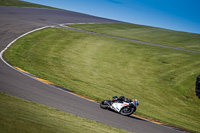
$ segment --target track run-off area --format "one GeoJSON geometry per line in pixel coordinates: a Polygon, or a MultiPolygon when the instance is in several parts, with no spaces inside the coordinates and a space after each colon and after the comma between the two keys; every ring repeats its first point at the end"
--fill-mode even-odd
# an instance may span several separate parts
{"type": "MultiPolygon", "coordinates": [[[[0,7],[0,19],[1,17],[0,26],[0,49],[1,53],[0,68],[0,91],[8,94],[16,96],[20,98],[53,107],[65,112],[69,113],[92,120],[108,125],[126,130],[131,132],[142,133],[169,133],[182,132],[181,130],[152,121],[135,116],[126,117],[116,113],[109,111],[100,109],[99,104],[92,100],[83,97],[75,93],[65,89],[43,80],[29,73],[24,71],[19,68],[15,68],[6,63],[2,57],[3,51],[15,41],[21,37],[32,32],[48,27],[66,28],[71,29],[59,24],[74,23],[119,23],[121,22],[88,15],[74,12],[51,9],[24,8],[16,7],[0,7]]],[[[189,51],[182,49],[178,49],[183,51],[192,52],[196,51],[189,51]]],[[[160,45],[158,44],[148,44],[151,45],[160,45]]]]}

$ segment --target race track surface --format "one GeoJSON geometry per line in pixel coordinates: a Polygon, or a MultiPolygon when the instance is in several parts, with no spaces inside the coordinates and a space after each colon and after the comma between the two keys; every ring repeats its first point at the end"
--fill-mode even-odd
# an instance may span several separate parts
{"type": "MultiPolygon", "coordinates": [[[[29,77],[13,69],[0,60],[0,91],[9,94],[31,101],[53,107],[65,112],[71,113],[81,117],[97,121],[104,124],[127,130],[132,132],[139,133],[174,133],[179,131],[160,125],[149,122],[132,116],[130,117],[126,117],[110,111],[101,109],[100,108],[98,103],[92,102],[69,93],[60,89],[47,85],[29,77]]],[[[68,11],[49,9],[23,8],[17,7],[0,7],[0,52],[12,41],[21,35],[27,32],[40,27],[65,23],[118,23],[118,21],[100,18],[83,14],[68,11]]]]}

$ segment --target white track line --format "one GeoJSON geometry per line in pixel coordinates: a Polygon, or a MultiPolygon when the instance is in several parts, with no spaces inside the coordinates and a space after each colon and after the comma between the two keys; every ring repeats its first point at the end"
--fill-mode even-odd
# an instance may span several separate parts
{"type": "Polygon", "coordinates": [[[42,27],[35,29],[23,34],[15,39],[6,46],[7,47],[3,49],[0,53],[0,59],[7,65],[11,68],[31,78],[47,85],[62,91],[67,92],[67,93],[81,98],[95,103],[98,104],[99,104],[99,103],[86,98],[80,96],[75,94],[76,93],[71,93],[67,91],[60,89],[58,87],[48,84],[44,82],[41,82],[43,81],[37,79],[32,76],[30,76],[30,75],[19,70],[14,67],[4,60],[3,55],[4,52],[15,42],[19,39],[27,35],[36,31],[37,31],[47,28],[51,28],[55,26],[45,26],[43,27],[42,27]]]}
{"type": "Polygon", "coordinates": [[[16,69],[8,63],[3,59],[3,53],[15,42],[19,39],[25,36],[26,35],[27,35],[36,31],[50,27],[53,27],[51,26],[43,26],[45,27],[38,28],[23,34],[11,42],[6,46],[7,47],[3,49],[0,54],[0,57],[3,62],[14,69],[16,69]]]}
{"type": "MultiPolygon", "coordinates": [[[[89,101],[94,103],[99,104],[99,103],[86,98],[80,96],[75,94],[76,93],[71,93],[67,91],[60,89],[58,87],[48,84],[37,79],[19,70],[15,68],[3,59],[3,53],[15,42],[19,39],[27,35],[36,31],[37,31],[47,28],[51,28],[55,26],[45,26],[43,27],[42,27],[35,29],[23,34],[17,38],[15,39],[7,45],[5,49],[3,49],[0,53],[0,59],[7,65],[11,68],[31,78],[47,85],[54,88],[67,93],[78,97],[89,101]]],[[[149,122],[162,126],[169,128],[173,130],[175,130],[179,132],[184,132],[186,131],[181,131],[177,130],[178,128],[171,127],[166,125],[159,124],[152,121],[146,120],[142,118],[138,117],[134,115],[134,117],[136,117],[140,119],[142,119],[149,122]]],[[[64,25],[71,24],[95,24],[93,23],[67,23],[63,24],[59,24],[59,25],[64,27],[64,25]]]]}

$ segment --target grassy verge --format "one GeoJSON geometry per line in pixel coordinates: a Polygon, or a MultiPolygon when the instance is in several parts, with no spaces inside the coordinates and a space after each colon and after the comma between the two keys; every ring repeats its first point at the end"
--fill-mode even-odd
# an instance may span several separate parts
{"type": "Polygon", "coordinates": [[[19,0],[0,0],[0,6],[11,6],[24,7],[28,7],[43,8],[56,9],[58,8],[55,8],[47,6],[36,4],[32,3],[19,0]]]}
{"type": "Polygon", "coordinates": [[[115,95],[119,96],[124,95],[131,98],[138,98],[141,103],[136,113],[154,118],[164,122],[178,126],[192,131],[199,132],[200,114],[200,101],[195,95],[194,89],[196,76],[200,73],[199,67],[200,65],[200,58],[199,54],[192,53],[159,47],[146,45],[134,42],[96,35],[63,29],[49,28],[36,32],[32,33],[20,39],[5,52],[4,57],[10,64],[21,68],[43,78],[88,97],[99,101],[110,98],[115,95]]]}
{"type": "Polygon", "coordinates": [[[86,24],[82,25],[81,24],[77,25],[71,25],[72,27],[100,33],[128,38],[144,41],[149,42],[160,44],[177,47],[178,48],[182,48],[190,50],[199,51],[200,51],[200,34],[195,34],[183,32],[181,32],[169,30],[158,28],[140,25],[130,24],[86,24]]]}
{"type": "Polygon", "coordinates": [[[11,96],[8,95],[0,92],[0,125],[1,133],[22,133],[26,132],[31,133],[71,133],[71,132],[76,133],[103,133],[113,133],[117,132],[121,133],[125,133],[126,131],[109,126],[101,124],[97,122],[90,120],[85,119],[71,114],[59,111],[56,109],[42,105],[27,101],[11,96]]]}

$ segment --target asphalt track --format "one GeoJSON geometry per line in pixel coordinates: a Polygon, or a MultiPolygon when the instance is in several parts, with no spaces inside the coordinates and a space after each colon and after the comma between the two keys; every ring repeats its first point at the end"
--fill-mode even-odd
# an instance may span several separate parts
{"type": "MultiPolygon", "coordinates": [[[[56,108],[62,111],[74,114],[78,116],[97,121],[101,123],[123,129],[129,131],[137,133],[175,133],[180,131],[174,129],[140,119],[132,116],[130,117],[126,117],[116,113],[110,111],[104,110],[99,108],[99,104],[82,98],[74,95],[55,87],[45,84],[27,76],[17,71],[10,67],[1,60],[0,61],[0,91],[5,93],[19,97],[24,99],[56,108]]],[[[87,15],[68,11],[49,9],[23,8],[17,7],[0,7],[0,51],[2,51],[8,44],[21,35],[25,33],[40,27],[65,23],[119,23],[119,21],[116,21],[87,15]]]]}

